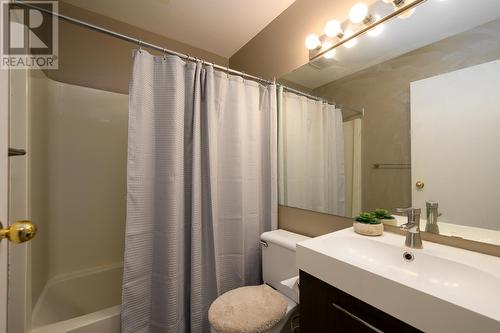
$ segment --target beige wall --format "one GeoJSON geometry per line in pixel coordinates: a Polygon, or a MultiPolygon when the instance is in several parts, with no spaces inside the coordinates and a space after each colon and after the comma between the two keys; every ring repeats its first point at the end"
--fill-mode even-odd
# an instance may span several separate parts
{"type": "MultiPolygon", "coordinates": [[[[48,76],[57,81],[121,93],[128,93],[128,86],[132,62],[132,50],[138,47],[137,44],[131,43],[60,20],[59,31],[59,69],[46,71],[48,76]]],[[[124,34],[136,37],[142,40],[179,52],[202,58],[207,61],[222,65],[227,65],[228,59],[178,41],[173,40],[103,16],[60,2],[60,13],[124,34]]],[[[161,54],[157,51],[147,50],[152,53],[161,54]]]]}
{"type": "Polygon", "coordinates": [[[373,163],[411,163],[410,159],[410,82],[478,64],[500,58],[500,19],[467,32],[454,36],[369,68],[315,89],[313,94],[331,100],[335,100],[358,109],[365,108],[365,116],[363,120],[362,155],[363,165],[362,178],[363,210],[372,210],[376,208],[387,208],[393,211],[399,207],[411,206],[411,173],[409,169],[373,169],[373,163]]]}
{"type": "MultiPolygon", "coordinates": [[[[325,24],[329,19],[336,18],[340,20],[347,18],[350,8],[359,0],[297,0],[292,5],[274,20],[230,58],[229,63],[232,68],[270,79],[278,78],[292,70],[299,67],[308,62],[308,51],[303,44],[307,35],[314,33],[321,35],[325,24]]],[[[375,0],[364,0],[368,4],[375,2],[375,0]]]]}
{"type": "Polygon", "coordinates": [[[123,262],[124,234],[126,210],[126,176],[128,101],[127,95],[98,90],[57,82],[47,78],[41,71],[31,71],[29,81],[30,138],[31,146],[29,150],[31,177],[31,217],[39,226],[39,233],[32,243],[32,297],[34,306],[39,295],[48,280],[84,270],[123,262]]]}

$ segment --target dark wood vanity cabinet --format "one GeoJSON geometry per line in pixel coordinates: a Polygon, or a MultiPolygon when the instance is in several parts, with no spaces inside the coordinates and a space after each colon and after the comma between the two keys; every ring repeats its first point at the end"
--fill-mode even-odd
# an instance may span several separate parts
{"type": "Polygon", "coordinates": [[[350,295],[322,281],[307,273],[300,271],[300,329],[301,333],[321,333],[325,332],[340,333],[362,333],[385,332],[389,333],[410,332],[422,332],[417,329],[350,295]]]}

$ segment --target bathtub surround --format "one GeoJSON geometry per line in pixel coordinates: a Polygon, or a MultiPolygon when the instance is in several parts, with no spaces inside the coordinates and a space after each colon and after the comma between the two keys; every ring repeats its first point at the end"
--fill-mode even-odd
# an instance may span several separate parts
{"type": "Polygon", "coordinates": [[[31,252],[31,303],[34,310],[33,317],[34,327],[50,324],[84,314],[83,308],[91,313],[119,303],[121,297],[109,288],[104,288],[100,294],[96,294],[96,301],[82,307],[83,295],[91,296],[89,290],[97,292],[98,288],[88,281],[103,281],[102,285],[115,285],[120,289],[120,273],[123,260],[126,182],[127,95],[119,94],[57,82],[46,77],[42,71],[32,70],[27,78],[28,112],[30,126],[28,151],[31,188],[29,200],[30,216],[39,225],[39,234],[30,242],[31,252]],[[100,274],[109,268],[115,273],[107,275],[100,274]],[[70,286],[75,284],[79,286],[73,293],[70,286]],[[84,295],[81,290],[88,290],[84,295]]]}
{"type": "Polygon", "coordinates": [[[128,99],[126,95],[57,82],[47,78],[41,70],[23,71],[11,71],[10,127],[11,146],[26,148],[27,156],[10,160],[10,219],[31,218],[39,226],[39,232],[28,245],[10,247],[9,319],[9,332],[26,332],[30,329],[46,333],[64,332],[58,324],[66,323],[72,327],[85,327],[101,320],[96,314],[120,303],[123,255],[126,203],[127,109],[128,99]]]}
{"type": "Polygon", "coordinates": [[[159,332],[183,331],[206,332],[208,327],[207,311],[212,301],[221,293],[248,284],[258,284],[260,280],[259,234],[275,227],[277,197],[276,158],[276,85],[265,87],[255,82],[223,73],[201,63],[185,62],[176,56],[154,57],[145,51],[135,53],[132,81],[130,86],[129,119],[128,197],[122,313],[122,332],[138,332],[152,330],[159,332]]]}
{"type": "MultiPolygon", "coordinates": [[[[41,331],[56,332],[62,332],[53,327],[59,327],[63,322],[75,324],[79,322],[82,324],[76,326],[85,326],[82,322],[81,317],[91,314],[95,315],[105,310],[109,310],[120,305],[121,299],[121,286],[122,272],[123,264],[118,264],[105,266],[74,272],[52,279],[48,282],[33,311],[32,318],[33,327],[37,328],[41,331]]],[[[88,321],[84,324],[89,325],[93,321],[88,321]]]]}

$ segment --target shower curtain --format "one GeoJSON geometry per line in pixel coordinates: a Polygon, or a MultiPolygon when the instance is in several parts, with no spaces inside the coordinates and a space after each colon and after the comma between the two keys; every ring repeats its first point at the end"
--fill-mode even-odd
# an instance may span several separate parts
{"type": "Polygon", "coordinates": [[[339,215],[345,215],[345,189],[343,124],[341,111],[332,105],[317,101],[288,92],[280,92],[279,100],[279,203],[283,205],[339,215]]]}
{"type": "Polygon", "coordinates": [[[221,293],[240,286],[260,284],[260,251],[259,234],[276,227],[277,210],[277,179],[276,86],[266,86],[218,71],[201,63],[186,62],[175,56],[155,57],[142,50],[135,52],[129,99],[128,188],[122,314],[122,332],[209,332],[207,312],[212,301],[221,293]]]}

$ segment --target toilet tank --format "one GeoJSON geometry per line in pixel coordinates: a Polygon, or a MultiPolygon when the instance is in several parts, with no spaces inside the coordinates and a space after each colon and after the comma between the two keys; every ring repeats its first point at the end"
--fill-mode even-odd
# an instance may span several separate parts
{"type": "Polygon", "coordinates": [[[281,281],[289,279],[299,274],[296,264],[296,243],[309,239],[309,237],[279,229],[267,232],[261,234],[262,252],[262,265],[263,279],[264,283],[268,284],[296,302],[298,302],[297,294],[291,289],[281,284],[281,281]]]}

